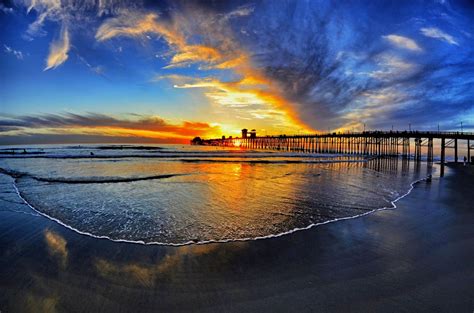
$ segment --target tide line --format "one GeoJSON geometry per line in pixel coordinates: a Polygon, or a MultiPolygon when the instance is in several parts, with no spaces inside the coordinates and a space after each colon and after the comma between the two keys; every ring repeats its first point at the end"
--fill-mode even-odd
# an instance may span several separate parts
{"type": "Polygon", "coordinates": [[[267,239],[276,238],[292,234],[299,231],[309,230],[314,227],[341,221],[359,218],[379,211],[388,210],[392,210],[397,208],[396,203],[410,194],[417,183],[427,180],[429,176],[410,182],[410,187],[406,193],[391,201],[391,206],[374,209],[357,215],[332,219],[327,221],[317,223],[313,223],[305,227],[297,228],[281,233],[262,236],[244,238],[198,241],[189,241],[181,243],[157,242],[147,242],[139,240],[116,239],[103,235],[95,235],[91,233],[80,230],[63,222],[62,221],[47,214],[37,209],[26,200],[21,194],[15,182],[13,182],[13,186],[17,194],[22,201],[35,212],[46,218],[55,222],[81,235],[83,235],[98,239],[106,239],[115,242],[149,245],[156,245],[177,247],[191,245],[198,245],[218,243],[238,242],[253,241],[267,239]]]}

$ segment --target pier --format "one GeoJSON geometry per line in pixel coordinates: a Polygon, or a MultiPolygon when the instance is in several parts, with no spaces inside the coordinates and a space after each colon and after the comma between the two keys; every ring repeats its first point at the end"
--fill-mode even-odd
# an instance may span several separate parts
{"type": "Polygon", "coordinates": [[[421,160],[424,149],[426,153],[426,160],[433,163],[435,147],[435,139],[439,145],[441,168],[441,177],[444,173],[444,165],[446,161],[446,149],[454,149],[454,163],[459,161],[459,148],[459,140],[467,141],[467,160],[471,163],[471,151],[474,147],[471,143],[474,142],[474,133],[466,132],[441,132],[419,131],[372,131],[341,133],[310,134],[300,135],[256,136],[255,130],[251,131],[248,137],[246,129],[242,129],[242,137],[225,137],[214,139],[193,140],[191,144],[233,147],[238,147],[246,149],[276,150],[289,152],[312,153],[343,154],[373,156],[400,156],[407,159],[421,160]]]}

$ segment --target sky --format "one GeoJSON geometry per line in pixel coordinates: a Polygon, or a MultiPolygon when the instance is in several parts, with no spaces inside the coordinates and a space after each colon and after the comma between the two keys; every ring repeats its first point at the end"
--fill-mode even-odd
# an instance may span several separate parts
{"type": "Polygon", "coordinates": [[[319,132],[404,129],[459,131],[474,131],[474,2],[441,0],[421,1],[330,1],[326,0],[234,1],[16,0],[2,1],[0,8],[0,144],[91,142],[187,142],[195,136],[210,138],[226,135],[238,136],[241,128],[256,129],[258,135],[298,134],[319,132]]]}

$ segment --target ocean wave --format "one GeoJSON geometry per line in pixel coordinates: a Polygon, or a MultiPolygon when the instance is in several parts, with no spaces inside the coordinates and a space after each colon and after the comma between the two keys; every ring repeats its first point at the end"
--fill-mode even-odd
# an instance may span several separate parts
{"type": "Polygon", "coordinates": [[[130,182],[150,180],[163,179],[179,176],[187,175],[189,174],[163,174],[159,175],[155,175],[140,177],[98,177],[76,178],[49,178],[30,176],[34,179],[38,181],[52,183],[78,184],[86,184],[109,183],[117,183],[130,182]]]}
{"type": "Polygon", "coordinates": [[[369,159],[369,157],[339,154],[330,155],[322,154],[303,154],[299,153],[257,152],[240,152],[236,153],[208,152],[179,152],[167,151],[168,152],[158,151],[154,154],[73,154],[20,154],[0,155],[0,159],[112,159],[135,158],[142,158],[157,159],[161,158],[168,159],[191,158],[200,158],[204,159],[217,158],[227,158],[231,159],[240,158],[290,158],[313,159],[318,158],[331,159],[344,158],[349,160],[358,157],[362,159],[369,159]]]}
{"type": "Polygon", "coordinates": [[[305,227],[299,227],[286,231],[275,234],[244,238],[238,238],[202,240],[196,239],[180,243],[166,242],[146,242],[142,240],[133,240],[114,238],[104,235],[96,235],[89,232],[83,231],[65,223],[59,219],[51,216],[38,209],[28,202],[21,193],[14,181],[13,186],[19,198],[30,208],[36,213],[69,229],[81,235],[83,235],[98,239],[106,239],[115,242],[148,245],[177,246],[183,246],[195,244],[197,245],[217,243],[237,242],[261,240],[265,239],[276,238],[292,234],[297,232],[311,229],[315,227],[341,221],[359,218],[372,214],[379,211],[392,210],[397,208],[396,202],[404,198],[410,194],[414,188],[416,184],[426,180],[429,177],[425,177],[411,182],[408,191],[391,201],[389,206],[374,209],[359,214],[331,219],[323,222],[311,223],[305,227]]]}
{"type": "Polygon", "coordinates": [[[93,149],[100,150],[142,150],[149,151],[160,150],[164,149],[163,147],[151,146],[143,146],[123,145],[111,145],[109,146],[98,146],[93,148],[93,149]]]}
{"type": "Polygon", "coordinates": [[[141,177],[105,177],[67,178],[59,177],[55,178],[49,177],[40,177],[32,175],[28,173],[21,172],[3,169],[4,168],[0,168],[0,173],[8,175],[14,178],[23,178],[27,177],[41,182],[55,183],[74,184],[86,184],[109,183],[119,183],[141,181],[149,180],[164,179],[179,176],[188,175],[190,174],[165,174],[153,175],[141,177]]]}
{"type": "Polygon", "coordinates": [[[232,159],[228,160],[224,159],[180,159],[181,162],[196,163],[240,163],[263,164],[310,164],[333,163],[354,163],[367,162],[367,159],[342,160],[263,160],[259,159],[255,160],[238,160],[232,159]]]}

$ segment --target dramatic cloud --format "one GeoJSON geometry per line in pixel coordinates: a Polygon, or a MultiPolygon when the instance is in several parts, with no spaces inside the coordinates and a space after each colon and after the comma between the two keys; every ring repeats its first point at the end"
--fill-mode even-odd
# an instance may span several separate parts
{"type": "MultiPolygon", "coordinates": [[[[84,112],[86,105],[96,104],[96,91],[105,108],[111,103],[138,104],[140,112],[155,112],[156,106],[162,106],[169,116],[199,116],[199,120],[208,122],[201,128],[181,122],[160,121],[149,116],[119,118],[112,115],[82,114],[78,117],[70,114],[17,116],[1,119],[0,131],[6,134],[20,133],[38,136],[94,136],[156,138],[180,138],[195,135],[235,135],[242,126],[270,130],[275,133],[360,129],[366,124],[368,128],[406,127],[409,122],[413,127],[429,128],[439,120],[449,126],[474,117],[474,49],[471,31],[474,19],[474,11],[468,3],[404,2],[279,1],[236,2],[228,1],[168,1],[74,0],[16,0],[14,14],[1,14],[29,40],[39,40],[45,50],[50,46],[45,69],[54,69],[74,59],[86,67],[90,76],[80,75],[70,78],[82,87],[61,99],[52,91],[40,96],[42,103],[54,102],[46,112],[56,112],[67,106],[78,112],[84,112]],[[83,105],[69,100],[71,95],[85,100],[83,105]],[[22,21],[20,12],[29,12],[22,21]],[[19,24],[12,16],[16,16],[24,24],[19,24]]],[[[19,78],[15,88],[5,85],[2,100],[8,100],[8,113],[15,113],[16,105],[38,101],[25,101],[21,95],[13,95],[15,90],[27,90],[19,78]]],[[[6,52],[18,57],[28,55],[28,63],[38,57],[43,63],[45,55],[27,54],[27,48],[8,36],[4,47],[6,52]]],[[[56,75],[43,75],[53,79],[44,86],[57,85],[56,75]]],[[[124,107],[114,108],[110,112],[124,112],[124,107]]],[[[14,62],[19,68],[27,62],[14,62]]],[[[32,108],[25,105],[24,112],[32,108]]]]}
{"type": "MultiPolygon", "coordinates": [[[[474,87],[473,75],[470,71],[474,66],[473,46],[465,47],[455,55],[449,56],[442,50],[423,51],[415,40],[417,33],[410,35],[413,39],[396,35],[387,35],[379,33],[409,33],[418,20],[411,19],[413,10],[423,10],[415,5],[405,13],[394,15],[384,5],[375,5],[368,11],[349,3],[317,6],[310,3],[296,2],[281,4],[262,3],[255,10],[254,14],[260,16],[249,24],[249,29],[258,29],[258,32],[249,32],[246,41],[250,43],[253,51],[258,51],[253,60],[265,69],[266,76],[275,82],[303,121],[318,130],[362,128],[365,123],[368,128],[386,129],[392,126],[404,129],[410,123],[420,128],[436,125],[433,120],[461,118],[459,114],[463,111],[472,116],[474,93],[468,89],[474,87]],[[376,11],[381,18],[360,24],[360,14],[369,14],[376,11]],[[388,40],[392,45],[386,46],[388,40]]],[[[432,11],[444,16],[444,7],[433,5],[432,11]]],[[[466,21],[459,19],[459,23],[466,21]]]]}
{"type": "Polygon", "coordinates": [[[51,43],[48,57],[46,61],[46,66],[44,70],[54,69],[65,62],[68,58],[68,53],[70,49],[69,33],[67,28],[64,28],[61,32],[60,38],[58,40],[51,43]]]}
{"type": "Polygon", "coordinates": [[[422,34],[428,37],[442,40],[452,45],[459,45],[457,41],[454,38],[454,37],[444,32],[439,29],[434,27],[429,27],[431,28],[421,28],[420,30],[422,34]]]}
{"type": "Polygon", "coordinates": [[[406,49],[417,52],[421,52],[422,48],[413,40],[407,37],[402,36],[393,34],[385,36],[382,37],[384,38],[394,45],[400,48],[406,49]]]}
{"type": "Polygon", "coordinates": [[[229,62],[229,56],[224,54],[215,47],[195,44],[188,44],[185,36],[179,28],[181,25],[175,22],[161,21],[156,13],[145,14],[127,13],[115,18],[109,19],[101,25],[96,34],[96,40],[101,41],[110,39],[114,37],[121,36],[139,37],[149,33],[154,33],[162,37],[174,50],[174,54],[168,67],[175,67],[187,65],[188,63],[202,62],[215,65],[217,67],[221,66],[225,62],[229,62]]]}
{"type": "MultiPolygon", "coordinates": [[[[252,63],[250,54],[239,44],[228,24],[229,20],[237,17],[248,16],[253,12],[253,8],[247,7],[241,7],[229,13],[215,17],[208,12],[195,9],[185,9],[177,13],[172,14],[171,18],[166,20],[154,14],[127,14],[106,20],[100,27],[96,34],[96,39],[101,42],[118,36],[141,37],[151,33],[157,34],[165,40],[172,50],[172,56],[166,69],[174,68],[197,63],[201,65],[201,70],[217,69],[222,70],[231,70],[240,78],[230,81],[224,81],[216,77],[208,78],[187,78],[189,82],[182,84],[175,84],[175,88],[202,88],[206,89],[205,95],[219,105],[236,108],[254,105],[261,105],[260,111],[267,110],[269,114],[258,114],[259,118],[266,116],[279,116],[278,123],[287,128],[293,128],[293,131],[301,129],[309,129],[295,113],[292,104],[287,101],[278,90],[278,86],[265,76],[263,72],[252,63]],[[201,38],[207,44],[190,44],[192,37],[201,38]],[[274,115],[275,110],[281,113],[274,115]]],[[[170,74],[168,77],[177,77],[170,74]]]]}
{"type": "Polygon", "coordinates": [[[185,121],[180,124],[172,124],[159,117],[153,116],[143,116],[134,114],[131,118],[118,118],[101,114],[88,114],[84,115],[68,113],[66,114],[54,114],[23,116],[11,116],[0,118],[0,130],[2,130],[5,136],[9,136],[21,134],[77,134],[94,135],[103,134],[109,136],[136,136],[148,138],[173,138],[187,140],[192,136],[203,135],[211,135],[216,136],[220,131],[218,127],[210,125],[206,123],[185,121]]]}

